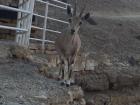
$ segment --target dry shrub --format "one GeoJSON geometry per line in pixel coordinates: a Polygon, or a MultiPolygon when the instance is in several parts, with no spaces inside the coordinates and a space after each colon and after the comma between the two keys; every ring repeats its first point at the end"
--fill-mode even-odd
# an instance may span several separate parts
{"type": "Polygon", "coordinates": [[[30,60],[32,57],[30,50],[27,48],[19,46],[15,45],[17,46],[11,46],[9,50],[9,57],[19,59],[26,60],[30,60]]]}

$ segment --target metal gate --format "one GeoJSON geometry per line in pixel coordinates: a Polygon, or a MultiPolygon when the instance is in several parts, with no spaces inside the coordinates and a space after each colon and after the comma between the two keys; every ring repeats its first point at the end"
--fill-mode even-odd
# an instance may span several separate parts
{"type": "Polygon", "coordinates": [[[68,22],[51,17],[48,17],[49,7],[49,6],[53,6],[59,9],[67,10],[66,9],[67,5],[69,5],[69,4],[56,0],[51,0],[51,1],[62,4],[64,6],[61,6],[51,3],[50,2],[46,0],[47,1],[39,0],[19,0],[18,8],[11,7],[3,5],[0,5],[0,9],[3,9],[17,12],[18,14],[17,19],[17,23],[16,27],[7,26],[3,25],[0,25],[1,30],[2,29],[11,30],[15,30],[16,32],[16,37],[15,41],[20,45],[26,47],[28,47],[30,44],[30,40],[40,41],[42,44],[42,49],[46,48],[45,47],[45,43],[48,42],[54,43],[54,41],[48,40],[46,38],[46,33],[47,31],[57,33],[61,33],[61,32],[54,29],[48,29],[46,28],[47,24],[47,20],[49,19],[53,21],[62,22],[60,23],[68,24],[68,22]],[[45,15],[42,15],[34,13],[34,10],[35,2],[39,2],[44,4],[46,5],[45,10],[45,15]],[[33,16],[36,16],[41,18],[44,19],[44,23],[43,28],[37,26],[33,26],[32,23],[33,16]],[[37,30],[42,30],[43,32],[42,37],[41,39],[37,38],[32,38],[31,35],[31,30],[32,28],[39,29],[37,30]]]}

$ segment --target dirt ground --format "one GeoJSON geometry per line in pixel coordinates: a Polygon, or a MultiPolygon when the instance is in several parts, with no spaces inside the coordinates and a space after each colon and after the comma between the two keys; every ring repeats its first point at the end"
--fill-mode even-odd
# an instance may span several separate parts
{"type": "MultiPolygon", "coordinates": [[[[36,70],[36,66],[33,65],[25,62],[12,60],[6,59],[0,59],[1,62],[0,65],[0,100],[1,105],[13,105],[11,104],[9,103],[13,102],[12,103],[16,103],[26,105],[28,104],[31,105],[29,101],[27,101],[27,100],[33,96],[47,95],[45,94],[48,90],[48,86],[56,87],[57,83],[56,81],[50,80],[38,74],[36,70]],[[24,103],[25,99],[26,101],[28,103],[24,103]]],[[[13,104],[14,105],[16,104],[13,104]]]]}
{"type": "MultiPolygon", "coordinates": [[[[83,98],[83,93],[80,87],[75,86],[68,88],[64,87],[66,86],[61,86],[59,82],[53,79],[49,79],[42,75],[38,73],[38,71],[37,66],[31,63],[19,60],[5,59],[0,58],[0,105],[77,105],[73,103],[84,102],[85,102],[83,98]]],[[[81,105],[86,105],[84,104],[78,104],[81,105]]]]}

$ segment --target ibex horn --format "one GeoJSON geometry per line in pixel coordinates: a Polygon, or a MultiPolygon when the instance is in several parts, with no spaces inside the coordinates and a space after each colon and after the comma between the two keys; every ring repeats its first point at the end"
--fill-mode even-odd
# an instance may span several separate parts
{"type": "Polygon", "coordinates": [[[83,17],[82,16],[86,8],[87,3],[85,3],[79,15],[79,17],[83,17]]]}
{"type": "Polygon", "coordinates": [[[75,0],[74,10],[73,15],[76,16],[77,6],[77,0],[75,0]]]}

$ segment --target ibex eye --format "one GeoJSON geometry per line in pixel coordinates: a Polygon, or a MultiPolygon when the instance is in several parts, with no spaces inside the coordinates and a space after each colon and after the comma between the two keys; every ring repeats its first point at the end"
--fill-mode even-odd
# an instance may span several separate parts
{"type": "Polygon", "coordinates": [[[78,24],[81,25],[83,23],[81,22],[78,24]]]}
{"type": "Polygon", "coordinates": [[[71,23],[73,21],[70,19],[68,19],[69,23],[71,23]]]}

